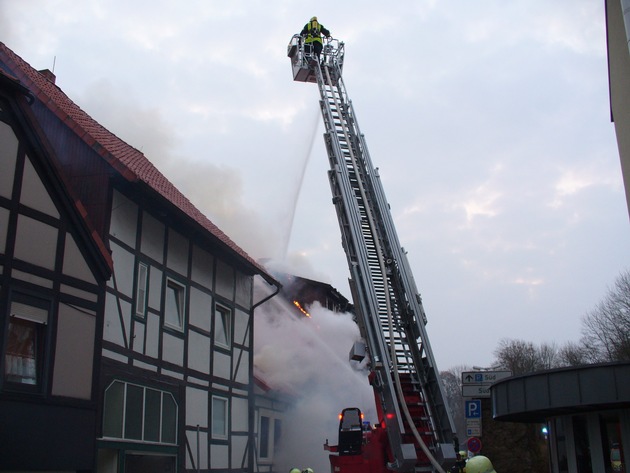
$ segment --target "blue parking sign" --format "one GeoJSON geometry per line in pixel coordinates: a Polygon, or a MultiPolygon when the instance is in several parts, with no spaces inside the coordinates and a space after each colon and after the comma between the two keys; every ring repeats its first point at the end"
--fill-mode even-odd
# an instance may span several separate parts
{"type": "Polygon", "coordinates": [[[470,418],[481,418],[481,400],[465,400],[465,418],[469,419],[470,418]]]}

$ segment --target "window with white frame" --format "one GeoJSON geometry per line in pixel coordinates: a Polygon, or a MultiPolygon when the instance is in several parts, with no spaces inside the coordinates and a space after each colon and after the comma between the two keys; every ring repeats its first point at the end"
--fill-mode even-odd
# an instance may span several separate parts
{"type": "Polygon", "coordinates": [[[185,302],[185,286],[167,277],[165,300],[164,323],[167,325],[178,330],[183,330],[184,326],[185,302]]]}
{"type": "Polygon", "coordinates": [[[7,328],[4,369],[4,378],[6,382],[16,386],[40,386],[43,374],[44,354],[49,313],[49,301],[37,299],[15,294],[10,306],[10,315],[7,328]]]}
{"type": "Polygon", "coordinates": [[[281,420],[273,417],[273,413],[264,411],[259,414],[258,427],[258,460],[265,462],[269,462],[273,461],[274,453],[277,449],[279,444],[281,432],[281,420]]]}
{"type": "Polygon", "coordinates": [[[228,435],[228,399],[220,396],[212,396],[212,438],[226,439],[228,435]]]}
{"type": "Polygon", "coordinates": [[[177,425],[178,407],[172,394],[168,392],[129,383],[116,380],[106,387],[103,412],[103,437],[133,440],[156,443],[177,444],[177,425]]]}
{"type": "Polygon", "coordinates": [[[135,312],[136,316],[144,318],[146,314],[147,297],[148,277],[149,270],[148,265],[142,262],[138,262],[135,299],[135,312]]]}
{"type": "Polygon", "coordinates": [[[215,317],[214,340],[217,345],[225,347],[229,347],[231,344],[231,327],[232,313],[230,309],[219,304],[215,304],[215,317]]]}

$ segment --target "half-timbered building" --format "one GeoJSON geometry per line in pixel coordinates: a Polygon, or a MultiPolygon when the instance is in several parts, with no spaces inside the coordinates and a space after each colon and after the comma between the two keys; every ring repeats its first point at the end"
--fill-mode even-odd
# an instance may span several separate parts
{"type": "Polygon", "coordinates": [[[51,162],[54,153],[34,118],[31,109],[33,98],[28,90],[13,77],[0,70],[0,357],[2,369],[0,379],[0,470],[92,470],[94,462],[94,437],[98,420],[98,364],[105,283],[111,273],[112,261],[100,238],[85,222],[81,203],[74,200],[51,162]]]}
{"type": "Polygon", "coordinates": [[[13,437],[11,446],[22,444],[11,463],[0,453],[0,470],[95,470],[100,472],[181,471],[252,472],[255,468],[255,423],[253,360],[253,317],[256,306],[265,300],[254,300],[253,280],[258,276],[271,286],[279,286],[275,279],[200,212],[140,152],[101,126],[64,94],[49,71],[38,72],[0,42],[3,95],[16,104],[12,108],[2,102],[0,191],[1,339],[3,380],[0,386],[0,412],[7,412],[21,401],[33,422],[4,422],[0,425],[0,439],[13,437]],[[60,465],[43,458],[70,435],[56,437],[57,432],[75,429],[82,442],[63,445],[86,461],[60,465]],[[41,332],[44,342],[41,354],[14,347],[14,338],[30,336],[34,347],[41,332]],[[88,409],[91,418],[52,412],[55,402],[69,409],[88,409]],[[35,357],[35,368],[13,368],[15,357],[35,357]],[[26,120],[43,145],[15,124],[26,120]],[[28,454],[42,457],[35,466],[28,462],[28,454]]]}

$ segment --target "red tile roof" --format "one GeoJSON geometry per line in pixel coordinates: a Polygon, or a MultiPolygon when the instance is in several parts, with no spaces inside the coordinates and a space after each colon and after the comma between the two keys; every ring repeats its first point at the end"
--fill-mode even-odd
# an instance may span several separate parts
{"type": "Polygon", "coordinates": [[[273,284],[277,283],[262,267],[203,214],[152,164],[142,152],[134,148],[101,125],[78,106],[57,86],[7,47],[4,43],[0,42],[0,59],[7,64],[20,83],[26,87],[64,123],[98,154],[126,179],[133,182],[143,182],[199,225],[238,256],[253,266],[255,271],[273,284]]]}

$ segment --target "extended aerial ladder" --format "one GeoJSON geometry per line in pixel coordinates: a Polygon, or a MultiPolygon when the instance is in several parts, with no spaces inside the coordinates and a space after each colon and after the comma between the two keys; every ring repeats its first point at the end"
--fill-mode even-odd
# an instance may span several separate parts
{"type": "MultiPolygon", "coordinates": [[[[350,286],[356,311],[356,319],[366,346],[354,348],[350,356],[360,360],[363,348],[369,357],[370,382],[374,390],[380,430],[366,433],[380,439],[384,430],[385,463],[381,468],[366,464],[380,456],[381,452],[362,455],[371,458],[361,463],[357,458],[360,454],[353,445],[342,445],[343,418],[340,424],[340,445],[326,448],[337,454],[330,454],[332,470],[337,473],[353,473],[357,471],[442,471],[455,457],[456,440],[452,420],[425,327],[427,321],[420,297],[404,250],[400,245],[377,169],[373,167],[364,137],[360,131],[355,113],[344,84],[342,73],[345,49],[344,43],[332,38],[326,42],[321,57],[317,58],[299,35],[294,35],[287,47],[295,81],[317,83],[320,95],[320,106],[325,128],[324,137],[330,165],[328,175],[350,273],[350,286]]],[[[367,444],[370,436],[363,432],[363,443],[367,444]]],[[[365,453],[370,447],[364,445],[365,453]]]]}

